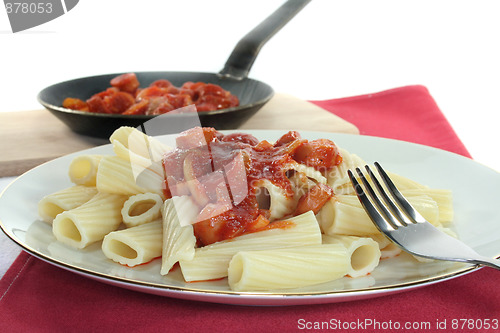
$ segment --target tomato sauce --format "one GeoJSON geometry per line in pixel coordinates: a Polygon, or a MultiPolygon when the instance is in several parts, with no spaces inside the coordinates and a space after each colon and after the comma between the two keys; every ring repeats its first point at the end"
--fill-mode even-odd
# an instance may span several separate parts
{"type": "MultiPolygon", "coordinates": [[[[310,141],[302,139],[299,133],[292,131],[282,136],[276,143],[272,144],[267,141],[260,141],[251,135],[242,133],[224,135],[211,128],[195,128],[182,133],[177,139],[177,148],[164,156],[163,163],[166,175],[165,184],[165,194],[167,198],[174,196],[191,195],[201,208],[200,217],[193,225],[199,247],[248,233],[268,229],[290,227],[290,221],[270,222],[270,209],[258,205],[256,182],[265,179],[283,190],[286,196],[292,198],[294,193],[287,171],[290,165],[298,162],[312,167],[320,171],[326,171],[343,161],[333,141],[323,139],[310,141]]],[[[316,212],[333,195],[333,191],[327,185],[318,184],[301,198],[295,216],[311,209],[316,212]]]]}
{"type": "Polygon", "coordinates": [[[239,98],[215,84],[199,82],[186,82],[180,87],[176,87],[166,79],[157,80],[145,88],[140,88],[140,84],[134,72],[117,76],[110,81],[110,87],[104,91],[95,94],[85,101],[77,98],[68,97],[63,101],[62,106],[70,109],[95,113],[134,115],[160,115],[190,105],[194,104],[199,112],[216,110],[239,106],[239,98]]]}

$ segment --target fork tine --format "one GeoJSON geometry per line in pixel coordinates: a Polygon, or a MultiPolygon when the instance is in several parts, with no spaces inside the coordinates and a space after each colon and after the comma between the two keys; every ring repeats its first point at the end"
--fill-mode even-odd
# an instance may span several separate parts
{"type": "MultiPolygon", "coordinates": [[[[348,175],[354,187],[357,196],[365,210],[367,211],[369,216],[377,227],[383,232],[398,229],[390,220],[386,219],[372,203],[366,194],[361,185],[356,178],[351,170],[348,170],[348,175]]],[[[356,170],[368,192],[370,193],[370,196],[378,206],[384,208],[373,193],[373,190],[358,167],[356,170]]]]}
{"type": "MultiPolygon", "coordinates": [[[[369,194],[370,197],[374,203],[375,203],[379,210],[385,218],[387,222],[391,224],[391,226],[395,229],[402,226],[407,226],[398,219],[398,215],[393,214],[389,208],[382,202],[376,194],[371,185],[366,178],[362,172],[358,167],[356,170],[369,194]]],[[[388,197],[385,193],[383,189],[380,187],[379,191],[381,191],[384,197],[388,199],[388,197]]],[[[370,174],[375,178],[371,179],[378,183],[378,180],[374,177],[373,173],[370,174]]],[[[365,168],[370,171],[368,165],[366,165],[365,168]]]]}
{"type": "Polygon", "coordinates": [[[422,223],[427,221],[422,217],[417,211],[407,200],[401,193],[397,188],[385,171],[377,161],[374,164],[382,178],[384,182],[392,196],[396,201],[405,213],[412,219],[414,223],[422,223]]]}
{"type": "Polygon", "coordinates": [[[380,183],[378,179],[372,171],[370,167],[366,164],[365,168],[370,176],[377,190],[382,197],[384,201],[401,226],[406,226],[409,224],[413,223],[398,207],[394,202],[387,194],[385,190],[380,183]]]}

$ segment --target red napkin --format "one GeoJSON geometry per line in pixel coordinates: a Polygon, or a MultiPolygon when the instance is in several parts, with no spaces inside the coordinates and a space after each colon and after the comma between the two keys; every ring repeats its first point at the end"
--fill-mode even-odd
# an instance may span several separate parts
{"type": "MultiPolygon", "coordinates": [[[[22,252],[0,282],[0,327],[5,331],[120,331],[160,331],[257,332],[305,330],[321,327],[339,331],[389,331],[399,327],[406,331],[445,332],[449,331],[478,332],[477,325],[489,323],[490,328],[484,332],[495,332],[494,327],[499,327],[500,301],[499,274],[492,269],[482,269],[462,277],[411,291],[372,299],[341,303],[312,305],[273,307],[259,307],[237,306],[180,300],[140,293],[100,283],[52,266],[22,252]]],[[[333,100],[313,102],[358,126],[362,134],[390,137],[435,146],[468,156],[467,152],[424,86],[410,86],[367,95],[333,100]]]]}
{"type": "Polygon", "coordinates": [[[426,87],[416,85],[392,89],[372,94],[322,101],[312,101],[317,105],[356,125],[362,135],[370,135],[395,139],[422,144],[450,151],[470,157],[468,152],[430,95],[426,87]]]}

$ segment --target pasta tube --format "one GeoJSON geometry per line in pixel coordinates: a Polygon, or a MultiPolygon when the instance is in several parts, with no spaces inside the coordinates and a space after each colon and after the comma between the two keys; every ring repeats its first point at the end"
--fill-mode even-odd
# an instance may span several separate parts
{"type": "Polygon", "coordinates": [[[96,187],[89,187],[80,185],[76,185],[53,193],[46,196],[41,199],[38,204],[38,211],[39,215],[44,222],[51,224],[53,220],[56,216],[64,211],[75,208],[85,203],[98,193],[96,187]]]}
{"type": "Polygon", "coordinates": [[[396,257],[398,255],[402,252],[401,248],[399,248],[396,244],[391,242],[392,243],[387,244],[385,247],[380,250],[381,254],[381,259],[384,259],[396,257]]]}
{"type": "Polygon", "coordinates": [[[299,201],[298,200],[312,188],[317,184],[312,180],[308,178],[305,174],[297,172],[290,177],[289,178],[291,184],[294,192],[294,196],[295,204],[299,201]]]}
{"type": "Polygon", "coordinates": [[[378,265],[380,260],[381,254],[378,243],[371,238],[367,237],[343,236],[329,236],[323,235],[323,243],[328,244],[338,244],[343,246],[346,248],[349,259],[349,267],[347,273],[349,276],[354,278],[367,275],[375,269],[378,265]]]}
{"type": "MultiPolygon", "coordinates": [[[[380,233],[363,208],[356,195],[338,195],[327,202],[318,213],[317,217],[323,232],[328,235],[333,235],[340,234],[357,236],[362,237],[380,233]]],[[[424,195],[408,196],[407,199],[426,220],[435,225],[440,225],[439,218],[439,210],[436,202],[431,197],[424,195]]]]}
{"type": "Polygon", "coordinates": [[[127,197],[115,194],[99,193],[84,204],[74,209],[66,211],[56,216],[52,225],[54,235],[58,241],[79,249],[84,248],[90,244],[101,240],[110,232],[116,230],[122,221],[120,210],[127,197]]]}
{"type": "Polygon", "coordinates": [[[163,154],[167,151],[171,150],[170,146],[165,145],[158,140],[145,134],[133,127],[122,126],[113,132],[109,139],[111,143],[118,142],[124,147],[134,153],[141,156],[146,159],[153,161],[161,161],[163,154]]]}
{"type": "Polygon", "coordinates": [[[94,186],[96,185],[96,177],[98,168],[102,155],[82,155],[74,158],[69,166],[69,170],[68,174],[71,181],[72,182],[77,185],[94,186]]]}
{"type": "Polygon", "coordinates": [[[364,210],[361,206],[353,205],[349,205],[338,201],[338,196],[327,201],[317,214],[317,219],[324,234],[331,235],[340,234],[362,236],[366,236],[378,233],[378,230],[369,218],[364,210]]]}
{"type": "Polygon", "coordinates": [[[410,189],[416,189],[425,190],[429,189],[428,187],[413,180],[395,173],[391,172],[387,172],[387,173],[393,182],[400,191],[404,191],[410,189]]]}
{"type": "Polygon", "coordinates": [[[151,222],[161,217],[161,207],[163,203],[162,198],[158,194],[150,193],[141,193],[130,197],[125,202],[121,211],[122,218],[124,223],[127,227],[132,227],[151,222]]]}
{"type": "Polygon", "coordinates": [[[328,171],[326,176],[327,184],[333,188],[334,192],[338,195],[355,194],[354,188],[352,186],[349,178],[347,172],[348,169],[354,169],[357,167],[362,167],[367,164],[359,156],[350,153],[346,150],[339,147],[339,152],[342,157],[342,162],[328,171]]]}
{"type": "Polygon", "coordinates": [[[96,180],[96,186],[99,192],[127,195],[132,195],[149,192],[156,193],[163,196],[162,185],[163,187],[163,177],[148,169],[144,169],[142,173],[136,177],[134,175],[131,163],[116,156],[107,156],[102,158],[98,170],[96,180]]]}
{"type": "Polygon", "coordinates": [[[312,167],[302,164],[295,162],[297,163],[293,163],[289,164],[286,168],[287,172],[293,170],[298,173],[300,173],[304,175],[315,182],[318,183],[326,184],[327,183],[327,179],[322,175],[320,171],[317,170],[312,167]]]}
{"type": "Polygon", "coordinates": [[[192,260],[195,254],[196,238],[194,234],[192,223],[196,218],[199,212],[198,206],[187,196],[176,197],[166,200],[162,208],[163,222],[163,237],[162,262],[160,274],[164,275],[168,273],[175,263],[181,260],[192,260]]]}
{"type": "Polygon", "coordinates": [[[132,267],[137,265],[146,263],[156,258],[161,256],[162,246],[162,223],[160,219],[152,222],[126,229],[111,232],[104,237],[102,245],[102,251],[106,257],[118,263],[132,267]]]}
{"type": "Polygon", "coordinates": [[[259,208],[264,209],[269,209],[270,213],[269,221],[274,221],[292,213],[295,207],[296,202],[292,197],[287,195],[285,190],[273,184],[268,179],[262,179],[254,183],[256,189],[257,199],[259,204],[259,208]]]}
{"type": "Polygon", "coordinates": [[[454,216],[453,209],[453,204],[452,191],[443,189],[419,188],[410,188],[412,189],[401,190],[402,194],[406,197],[417,196],[422,195],[426,195],[432,198],[436,202],[439,211],[438,216],[439,222],[444,225],[448,225],[452,221],[454,216]]]}
{"type": "Polygon", "coordinates": [[[391,244],[391,240],[381,233],[376,234],[368,236],[378,243],[379,249],[383,249],[384,248],[388,245],[391,244]]]}
{"type": "Polygon", "coordinates": [[[240,251],[231,259],[228,269],[228,282],[231,289],[237,291],[250,291],[280,289],[297,288],[322,283],[341,278],[346,275],[350,267],[349,256],[345,247],[340,244],[323,244],[289,248],[260,251],[240,251]]]}
{"type": "Polygon", "coordinates": [[[147,170],[154,173],[163,178],[164,176],[164,170],[162,164],[162,158],[164,153],[171,149],[157,140],[132,127],[119,127],[110,137],[110,141],[113,145],[113,150],[117,156],[129,162],[131,167],[132,174],[135,180],[136,179],[147,170]]]}
{"type": "Polygon", "coordinates": [[[195,250],[195,257],[191,260],[181,260],[179,261],[183,275],[186,281],[196,281],[216,279],[226,277],[228,272],[228,266],[231,259],[237,252],[251,250],[260,250],[291,247],[305,245],[317,245],[321,244],[321,235],[316,218],[313,213],[310,211],[301,215],[289,219],[283,222],[279,221],[273,223],[283,223],[284,227],[261,231],[243,235],[229,240],[212,244],[195,250]]]}
{"type": "Polygon", "coordinates": [[[154,161],[146,157],[140,155],[132,151],[126,147],[120,142],[117,140],[112,141],[114,153],[119,157],[131,163],[133,170],[133,174],[136,176],[140,174],[144,169],[149,169],[154,172],[163,177],[164,175],[164,170],[162,166],[161,161],[154,161]]]}

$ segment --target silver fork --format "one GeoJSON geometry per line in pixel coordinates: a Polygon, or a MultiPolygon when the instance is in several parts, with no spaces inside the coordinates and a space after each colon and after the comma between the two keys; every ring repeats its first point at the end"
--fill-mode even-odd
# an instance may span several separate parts
{"type": "Polygon", "coordinates": [[[365,210],[378,229],[402,249],[414,255],[426,258],[450,261],[464,262],[492,267],[500,270],[500,260],[482,256],[462,242],[446,234],[435,227],[423,218],[411,205],[396,187],[379,163],[375,162],[374,164],[387,188],[387,193],[368,165],[364,166],[383,200],[380,200],[360,168],[355,169],[365,188],[365,191],[351,170],[348,170],[348,174],[360,201],[365,210]]]}

